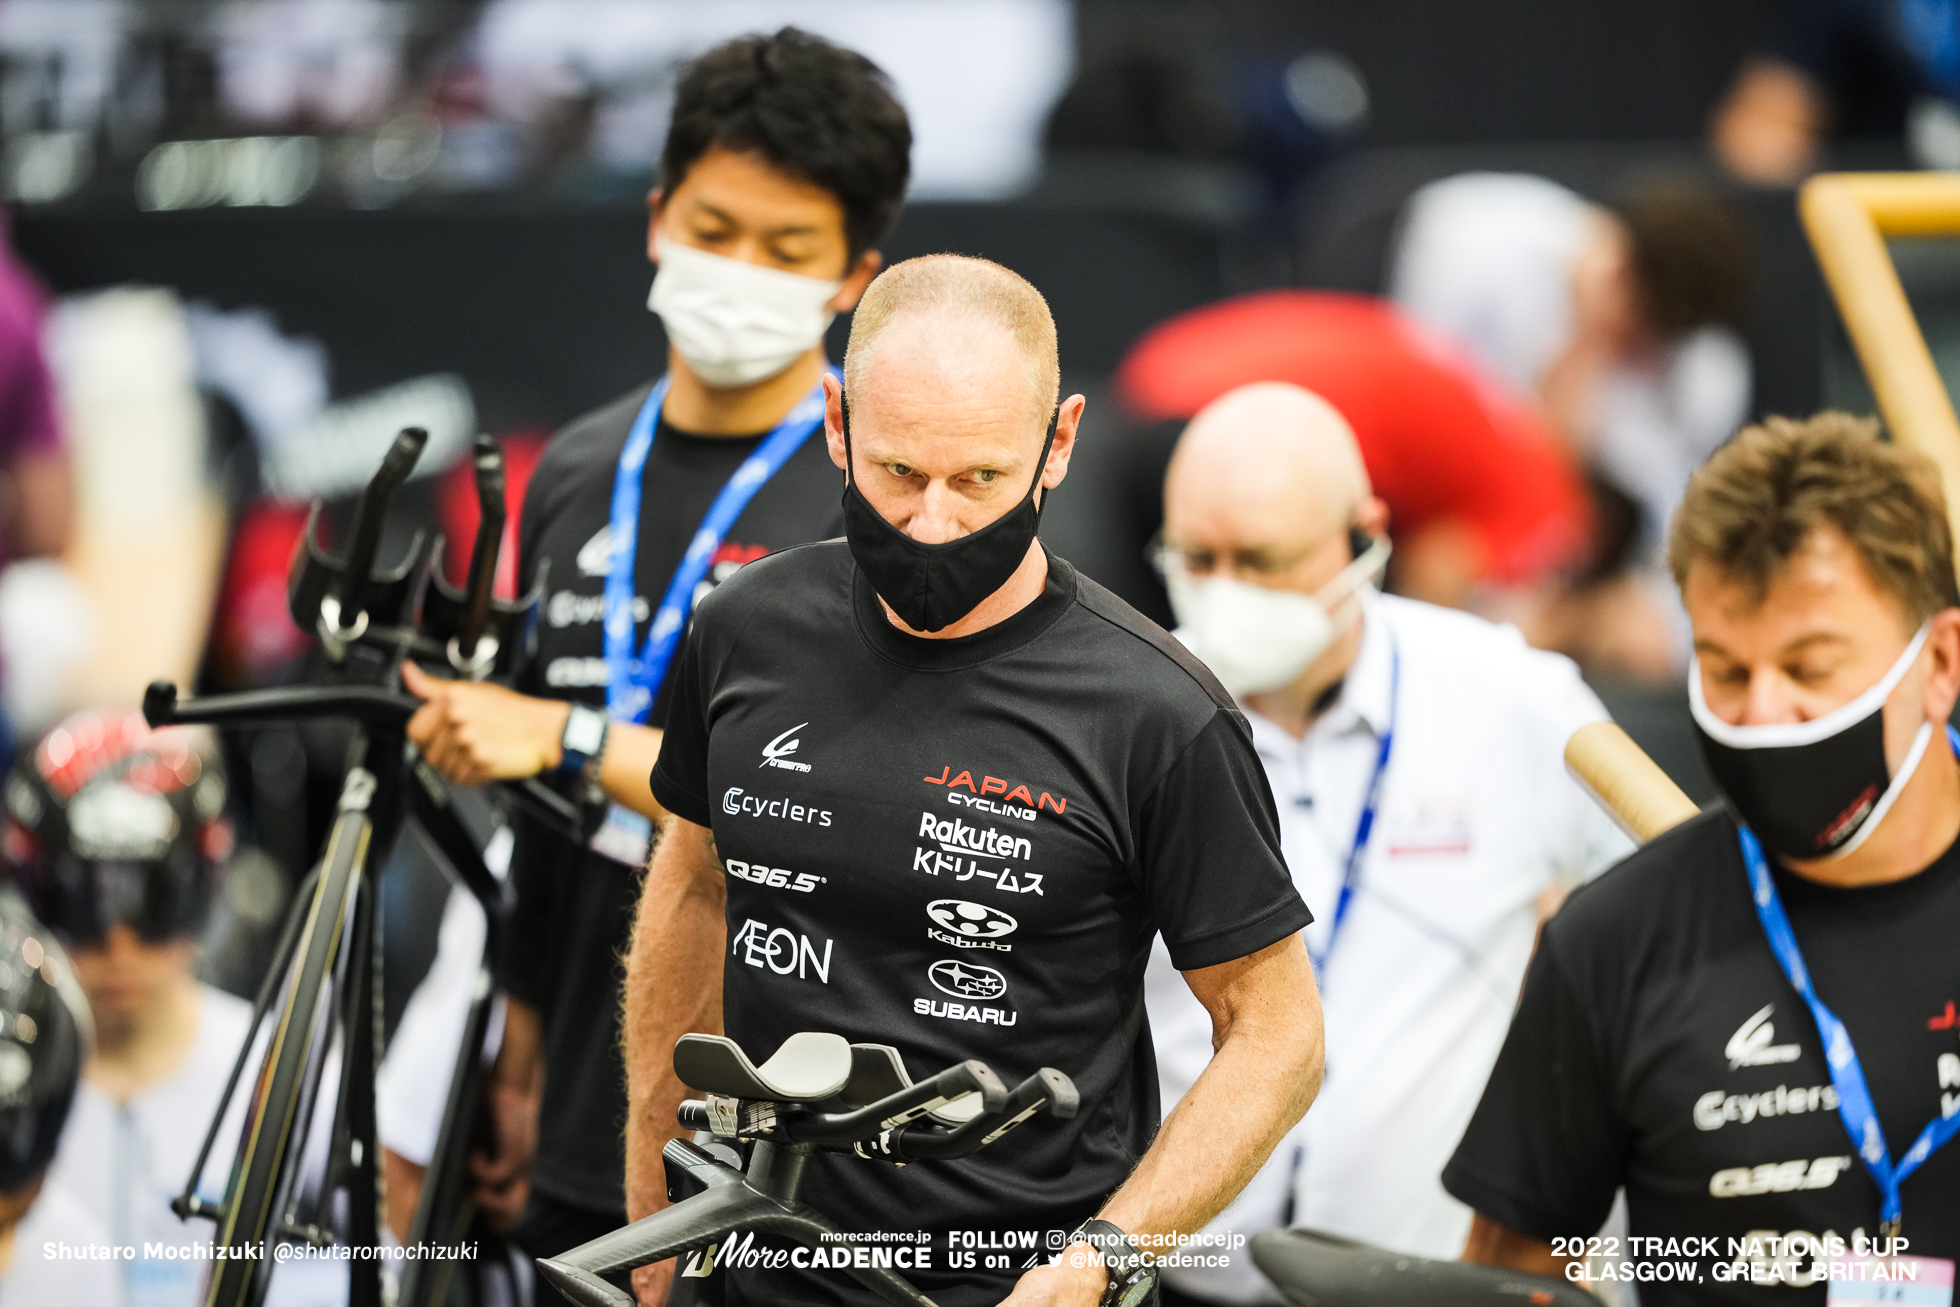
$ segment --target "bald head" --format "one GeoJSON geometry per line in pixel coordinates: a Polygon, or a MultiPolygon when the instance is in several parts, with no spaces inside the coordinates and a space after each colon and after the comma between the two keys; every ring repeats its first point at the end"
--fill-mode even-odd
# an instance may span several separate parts
{"type": "Polygon", "coordinates": [[[1166,475],[1166,532],[1175,537],[1233,540],[1281,551],[1299,550],[1356,521],[1373,498],[1370,482],[1351,428],[1339,412],[1318,395],[1291,383],[1252,383],[1229,392],[1201,410],[1181,435],[1166,475]]]}
{"type": "Polygon", "coordinates": [[[1056,326],[1043,296],[1020,275],[984,259],[942,253],[896,263],[875,279],[855,311],[844,363],[846,392],[875,406],[881,389],[879,374],[897,372],[931,377],[944,387],[949,400],[982,388],[998,395],[1004,385],[1014,389],[1016,406],[1026,406],[1044,428],[1060,394],[1056,326]]]}

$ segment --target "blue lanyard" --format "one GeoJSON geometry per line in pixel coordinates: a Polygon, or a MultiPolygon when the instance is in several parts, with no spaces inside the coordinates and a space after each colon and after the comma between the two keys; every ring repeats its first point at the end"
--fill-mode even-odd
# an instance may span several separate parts
{"type": "Polygon", "coordinates": [[[1960,19],[1955,0],[1897,0],[1900,25],[1906,44],[1935,90],[1950,98],[1960,96],[1960,19]]]}
{"type": "Polygon", "coordinates": [[[1399,651],[1390,635],[1391,673],[1389,721],[1380,741],[1373,770],[1365,795],[1355,834],[1343,870],[1343,878],[1325,948],[1318,957],[1309,956],[1317,976],[1322,975],[1333,952],[1336,940],[1349,912],[1359,880],[1364,856],[1372,835],[1392,746],[1399,707],[1399,651]]]}
{"type": "Polygon", "coordinates": [[[614,721],[645,722],[670,665],[691,608],[691,599],[730,528],[758,492],[823,423],[824,398],[821,383],[802,399],[746,459],[718,493],[666,588],[638,658],[633,651],[637,538],[644,471],[670,378],[663,377],[653,388],[630,429],[617,466],[610,509],[611,560],[604,591],[604,651],[608,677],[607,707],[614,721]]]}
{"type": "MultiPolygon", "coordinates": [[[[1960,1132],[1960,1112],[1930,1122],[1895,1166],[1892,1160],[1862,1068],[1848,1031],[1817,995],[1758,840],[1746,826],[1738,826],[1740,842],[1752,887],[1752,897],[1769,945],[1790,984],[1808,1005],[1823,1042],[1832,1082],[1838,1096],[1840,1116],[1864,1164],[1881,1191],[1882,1234],[1898,1234],[1902,1213],[1900,1185],[1938,1149],[1960,1132]]],[[[1948,739],[1960,757],[1960,733],[1948,725],[1948,739]]]]}

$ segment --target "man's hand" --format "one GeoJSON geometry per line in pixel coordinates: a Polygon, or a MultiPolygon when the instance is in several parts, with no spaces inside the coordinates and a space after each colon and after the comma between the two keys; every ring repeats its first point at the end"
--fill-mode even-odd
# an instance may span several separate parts
{"type": "Polygon", "coordinates": [[[639,1307],[663,1307],[672,1284],[676,1263],[676,1259],[670,1259],[637,1268],[631,1272],[631,1282],[639,1307]]]}
{"type": "Polygon", "coordinates": [[[1004,1307],[1095,1307],[1108,1284],[1108,1274],[1091,1248],[1085,1244],[1076,1244],[1067,1249],[1056,1261],[1038,1266],[1026,1272],[1017,1282],[1011,1295],[1002,1301],[1004,1307]]]}
{"type": "Polygon", "coordinates": [[[494,1157],[477,1150],[469,1156],[472,1177],[476,1182],[476,1202],[491,1228],[503,1234],[515,1226],[527,1201],[529,1168],[535,1152],[542,1076],[540,1023],[535,1008],[507,996],[503,1044],[483,1091],[495,1142],[494,1157]]]}
{"type": "Polygon", "coordinates": [[[411,719],[406,732],[432,766],[446,778],[460,785],[475,786],[494,780],[528,777],[557,766],[561,758],[560,742],[570,710],[568,702],[530,698],[495,684],[447,680],[429,675],[411,663],[402,664],[404,688],[427,702],[411,719]]]}

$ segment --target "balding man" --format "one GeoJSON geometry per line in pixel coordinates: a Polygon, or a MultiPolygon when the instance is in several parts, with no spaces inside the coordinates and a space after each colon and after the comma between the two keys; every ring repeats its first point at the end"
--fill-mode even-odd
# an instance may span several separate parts
{"type": "MultiPolygon", "coordinates": [[[[1082,1254],[1023,1272],[1034,1256],[949,1258],[949,1231],[973,1232],[984,1246],[1055,1249],[1063,1233],[1099,1216],[1146,1252],[1206,1223],[1253,1174],[1313,1098],[1321,1070],[1318,1001],[1299,931],[1311,920],[1285,868],[1274,809],[1245,720],[1215,678],[1163,632],[1044,548],[1035,536],[1042,499],[1065,478],[1085,400],[1058,403],[1056,333],[1044,300],[1020,277],[987,261],[938,255],[897,265],[874,281],[854,317],[843,386],[826,383],[830,455],[845,472],[845,541],[798,547],[751,564],[701,603],[680,666],[652,792],[672,816],[647,875],[626,982],[629,1213],[637,1218],[665,1203],[658,1158],[684,1092],[671,1073],[672,1044],[685,1031],[723,1031],[759,1058],[801,1029],[898,1046],[915,1077],[976,1056],[1013,1081],[1049,1064],[1072,1076],[1083,1102],[1073,1121],[1040,1120],[966,1161],[903,1168],[820,1153],[802,1198],[850,1231],[929,1233],[932,1267],[911,1277],[939,1304],[1134,1302],[1149,1280],[1123,1285],[1082,1254]],[[1163,1129],[1141,989],[1152,938],[1160,932],[1218,1040],[1218,1053],[1163,1129]]],[[[842,1272],[731,1269],[733,1296],[749,1302],[876,1301],[842,1272]]],[[[655,1301],[669,1267],[641,1271],[642,1301],[655,1301]]]]}
{"type": "MultiPolygon", "coordinates": [[[[1281,815],[1283,847],[1295,884],[1319,917],[1303,934],[1326,992],[1327,1083],[1311,1114],[1215,1227],[1246,1235],[1281,1223],[1292,1193],[1292,1221],[1410,1252],[1452,1257],[1461,1249],[1471,1212],[1445,1194],[1437,1178],[1468,1119],[1503,1037],[1543,907],[1563,888],[1606,866],[1629,847],[1563,770],[1562,749],[1572,730],[1605,714],[1567,659],[1527,648],[1516,632],[1462,613],[1377,593],[1388,510],[1374,494],[1347,422],[1320,397],[1290,384],[1262,383],[1235,389],[1200,411],[1181,437],[1167,473],[1162,565],[1184,639],[1243,705],[1281,815]]],[[[1208,1023],[1160,951],[1153,960],[1148,1005],[1167,1105],[1190,1092],[1212,1056],[1208,1023]]],[[[1276,1299],[1242,1253],[1229,1268],[1166,1271],[1173,1290],[1220,1303],[1276,1299]]]]}

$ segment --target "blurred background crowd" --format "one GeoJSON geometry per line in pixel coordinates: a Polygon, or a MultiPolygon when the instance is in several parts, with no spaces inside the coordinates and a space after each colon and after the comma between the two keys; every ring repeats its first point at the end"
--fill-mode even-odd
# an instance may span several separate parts
{"type": "MultiPolygon", "coordinates": [[[[1960,32],[1951,6],[1893,0],[490,0],[0,0],[0,173],[11,251],[0,277],[0,690],[16,747],[78,709],[133,704],[156,676],[210,691],[294,682],[315,652],[286,612],[286,568],[315,500],[340,514],[397,429],[431,432],[405,514],[461,543],[475,530],[465,450],[485,430],[510,453],[512,508],[551,429],[655,373],[666,354],[658,319],[646,311],[645,202],[678,68],[728,35],[794,23],[864,53],[890,73],[916,132],[911,195],[886,260],[942,249],[987,256],[1021,272],[1047,295],[1060,328],[1064,392],[1090,396],[1074,472],[1043,521],[1049,545],[1159,621],[1170,612],[1148,558],[1171,440],[1198,407],[1246,380],[1294,380],[1329,397],[1354,425],[1398,547],[1388,587],[1518,623],[1534,643],[1573,655],[1621,722],[1699,799],[1710,794],[1686,728],[1684,624],[1658,562],[1667,516],[1698,461],[1757,415],[1872,408],[1798,227],[1793,186],[1817,168],[1960,168],[1960,32]]],[[[198,950],[198,973],[218,988],[250,994],[288,898],[321,839],[342,769],[335,730],[277,726],[225,738],[227,873],[198,950]]],[[[389,1022],[433,957],[446,881],[435,860],[405,841],[386,887],[389,1022]]],[[[1898,247],[1899,266],[1942,366],[1960,359],[1960,256],[1927,241],[1898,247]]]]}

